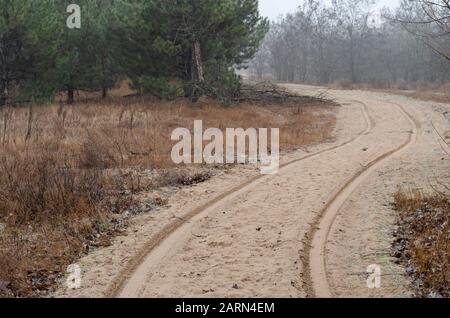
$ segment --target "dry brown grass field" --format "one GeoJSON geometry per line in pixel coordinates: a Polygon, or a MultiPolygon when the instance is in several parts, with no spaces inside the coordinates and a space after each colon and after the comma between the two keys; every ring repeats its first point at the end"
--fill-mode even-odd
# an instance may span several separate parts
{"type": "Polygon", "coordinates": [[[174,143],[170,141],[171,132],[178,127],[193,128],[194,120],[203,119],[205,129],[209,127],[221,128],[280,127],[281,150],[289,151],[297,147],[323,141],[330,137],[335,123],[332,106],[319,101],[302,104],[257,104],[247,103],[226,107],[220,106],[207,98],[194,105],[184,100],[162,102],[149,98],[134,97],[121,98],[126,93],[122,88],[112,92],[108,99],[102,100],[91,94],[79,95],[77,105],[68,106],[58,102],[54,105],[0,109],[0,296],[44,296],[61,277],[68,265],[94,248],[108,245],[112,237],[121,232],[126,225],[125,211],[133,211],[138,194],[168,185],[183,186],[203,181],[212,175],[215,168],[202,165],[191,167],[174,166],[169,156],[174,143]]]}
{"type": "Polygon", "coordinates": [[[425,194],[417,190],[400,190],[395,196],[395,206],[398,212],[398,229],[396,235],[396,240],[393,249],[393,254],[405,265],[408,274],[412,276],[416,293],[420,297],[429,297],[437,292],[441,296],[446,298],[450,297],[450,274],[448,254],[450,256],[449,233],[450,201],[447,194],[443,193],[425,194]]]}

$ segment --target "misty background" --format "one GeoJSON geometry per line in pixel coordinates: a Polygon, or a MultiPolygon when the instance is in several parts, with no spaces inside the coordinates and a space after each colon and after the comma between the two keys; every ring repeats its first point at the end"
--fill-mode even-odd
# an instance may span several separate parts
{"type": "MultiPolygon", "coordinates": [[[[282,15],[289,13],[293,13],[305,0],[283,0],[279,1],[275,0],[260,0],[259,3],[261,15],[267,17],[271,20],[275,20],[282,15]]],[[[384,7],[395,8],[399,6],[401,0],[374,0],[375,6],[380,9],[384,7]]],[[[323,3],[328,4],[331,2],[328,0],[324,0],[323,3]]]]}
{"type": "Polygon", "coordinates": [[[370,87],[412,89],[431,84],[441,85],[450,82],[450,42],[449,38],[450,26],[448,15],[449,5],[446,1],[435,3],[425,1],[391,0],[372,1],[368,0],[330,0],[326,1],[310,0],[287,0],[283,1],[259,0],[261,15],[266,16],[271,20],[270,29],[258,53],[250,65],[254,76],[261,79],[320,85],[334,84],[347,87],[364,84],[370,87]]]}

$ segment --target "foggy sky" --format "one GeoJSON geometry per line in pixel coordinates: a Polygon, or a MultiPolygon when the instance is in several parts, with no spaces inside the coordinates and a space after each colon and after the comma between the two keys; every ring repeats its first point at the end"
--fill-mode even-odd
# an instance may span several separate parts
{"type": "MultiPolygon", "coordinates": [[[[268,17],[273,20],[277,18],[280,15],[294,12],[299,5],[303,0],[259,0],[261,13],[264,16],[268,17]]],[[[377,0],[378,6],[380,8],[385,6],[392,7],[397,6],[400,2],[400,0],[377,0]]]]}

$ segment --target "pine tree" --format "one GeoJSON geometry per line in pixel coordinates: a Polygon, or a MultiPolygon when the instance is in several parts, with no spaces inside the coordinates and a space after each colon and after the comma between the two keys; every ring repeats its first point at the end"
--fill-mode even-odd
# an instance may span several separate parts
{"type": "Polygon", "coordinates": [[[128,60],[131,77],[140,78],[144,76],[153,78],[158,77],[175,78],[181,80],[183,84],[185,95],[196,101],[202,92],[218,92],[217,88],[210,85],[219,83],[221,75],[230,79],[231,66],[243,64],[255,55],[260,43],[268,29],[268,21],[259,17],[258,0],[225,0],[221,1],[211,0],[152,0],[140,2],[141,12],[140,18],[133,26],[130,39],[125,49],[129,52],[136,52],[135,57],[128,60]]]}
{"type": "Polygon", "coordinates": [[[0,104],[7,104],[13,96],[32,97],[50,96],[57,91],[66,91],[68,103],[73,103],[75,90],[101,91],[105,98],[109,89],[126,76],[131,79],[137,89],[164,98],[179,96],[181,91],[195,102],[203,93],[218,98],[233,95],[239,88],[239,81],[232,68],[249,60],[255,53],[268,28],[267,21],[258,15],[258,0],[76,0],[81,9],[81,28],[70,29],[66,26],[67,8],[73,1],[65,0],[0,0],[0,71],[0,104]],[[175,81],[179,86],[169,85],[175,81]]]}
{"type": "Polygon", "coordinates": [[[58,20],[53,0],[32,1],[28,0],[0,0],[0,106],[12,103],[18,96],[39,98],[51,95],[53,88],[49,83],[48,78],[57,51],[58,37],[58,20]]]}
{"type": "MultiPolygon", "coordinates": [[[[75,29],[64,28],[59,52],[57,70],[57,81],[61,90],[66,90],[67,94],[67,100],[69,104],[74,103],[74,94],[75,90],[102,91],[102,96],[106,97],[107,91],[117,83],[120,78],[122,73],[116,60],[116,56],[114,53],[114,43],[109,33],[113,27],[120,27],[120,22],[118,19],[118,13],[126,1],[98,0],[81,0],[77,2],[81,9],[81,29],[75,29]]],[[[60,11],[65,13],[66,1],[60,2],[60,11]]]]}

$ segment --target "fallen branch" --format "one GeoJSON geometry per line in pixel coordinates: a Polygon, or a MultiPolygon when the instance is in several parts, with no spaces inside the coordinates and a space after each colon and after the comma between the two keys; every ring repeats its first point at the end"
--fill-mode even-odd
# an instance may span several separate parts
{"type": "Polygon", "coordinates": [[[290,101],[291,102],[328,102],[332,101],[326,98],[326,94],[323,92],[315,96],[301,96],[290,92],[270,82],[263,82],[253,85],[247,85],[241,88],[241,92],[240,96],[235,98],[234,101],[239,102],[251,101],[252,102],[282,102],[282,103],[290,101]]]}

